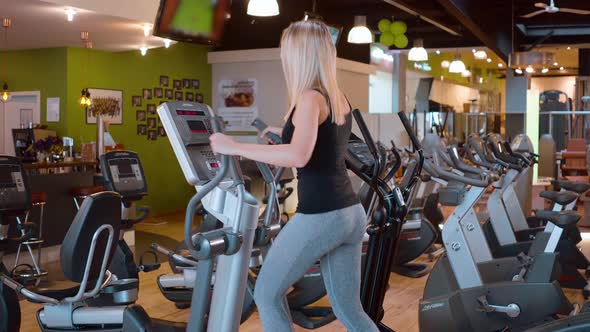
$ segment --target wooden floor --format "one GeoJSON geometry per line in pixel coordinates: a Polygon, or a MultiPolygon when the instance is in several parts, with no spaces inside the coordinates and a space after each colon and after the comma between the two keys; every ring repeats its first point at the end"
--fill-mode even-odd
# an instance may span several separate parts
{"type": "MultiPolygon", "coordinates": [[[[384,305],[385,313],[384,322],[398,332],[418,332],[418,303],[422,295],[422,291],[427,277],[419,279],[411,279],[391,274],[390,283],[390,288],[386,296],[384,305]]],[[[162,296],[156,284],[156,279],[158,275],[170,272],[168,265],[164,263],[160,270],[149,273],[142,273],[140,283],[139,302],[152,317],[185,322],[188,318],[188,310],[179,310],[162,296]]],[[[166,223],[147,223],[138,227],[141,231],[161,234],[178,239],[182,239],[182,215],[169,217],[166,223]]],[[[21,300],[22,320],[21,331],[39,331],[36,320],[35,315],[40,306],[21,300]]],[[[241,326],[240,331],[250,332],[255,331],[262,331],[258,315],[255,314],[241,326]]],[[[327,332],[346,331],[342,324],[337,321],[315,331],[327,332]]],[[[567,296],[573,301],[584,303],[579,292],[570,291],[567,296]]],[[[584,239],[583,248],[587,255],[590,254],[590,239],[584,239]]],[[[296,327],[296,331],[308,331],[305,329],[296,327]]],[[[324,298],[321,303],[329,303],[324,298]]]]}

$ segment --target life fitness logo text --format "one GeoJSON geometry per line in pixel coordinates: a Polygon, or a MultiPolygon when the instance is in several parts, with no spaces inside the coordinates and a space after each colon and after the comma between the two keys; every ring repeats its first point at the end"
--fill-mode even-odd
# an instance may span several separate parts
{"type": "Polygon", "coordinates": [[[428,304],[423,306],[421,310],[422,312],[431,311],[429,310],[440,308],[445,306],[445,304],[444,302],[440,302],[438,303],[434,303],[428,304]]]}

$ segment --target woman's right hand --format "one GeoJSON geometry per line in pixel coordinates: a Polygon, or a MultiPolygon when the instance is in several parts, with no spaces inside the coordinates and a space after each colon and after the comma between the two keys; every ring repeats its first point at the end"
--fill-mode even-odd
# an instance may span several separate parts
{"type": "Polygon", "coordinates": [[[273,133],[279,136],[280,137],[282,136],[282,132],[283,128],[279,127],[271,126],[267,126],[261,133],[261,137],[262,137],[267,140],[270,144],[277,144],[271,140],[268,136],[267,134],[272,133],[273,133]]]}

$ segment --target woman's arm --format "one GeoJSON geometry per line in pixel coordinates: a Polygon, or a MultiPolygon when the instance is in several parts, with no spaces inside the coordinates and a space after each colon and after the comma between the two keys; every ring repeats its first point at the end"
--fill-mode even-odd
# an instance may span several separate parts
{"type": "MultiPolygon", "coordinates": [[[[320,94],[311,90],[305,92],[300,98],[297,103],[297,110],[293,117],[293,121],[295,128],[293,136],[290,144],[271,145],[251,144],[246,144],[238,143],[228,136],[217,133],[211,136],[211,146],[214,152],[230,155],[238,155],[248,159],[278,166],[285,167],[304,167],[308,162],[314,150],[317,138],[317,130],[320,120],[322,105],[325,101],[324,97],[320,94]]],[[[321,117],[326,118],[327,114],[321,117]]]]}

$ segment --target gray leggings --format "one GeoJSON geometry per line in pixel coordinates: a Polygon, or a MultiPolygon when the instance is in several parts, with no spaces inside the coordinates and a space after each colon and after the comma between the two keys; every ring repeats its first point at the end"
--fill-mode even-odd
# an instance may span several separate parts
{"type": "Polygon", "coordinates": [[[342,209],[318,214],[296,214],[287,224],[274,241],[264,262],[256,283],[254,295],[264,330],[268,332],[280,332],[293,331],[292,319],[285,296],[289,288],[303,276],[313,263],[320,259],[321,271],[331,305],[336,316],[350,332],[367,332],[378,331],[377,327],[365,313],[360,301],[361,251],[362,241],[366,226],[366,216],[362,206],[359,204],[342,209]]]}

